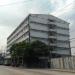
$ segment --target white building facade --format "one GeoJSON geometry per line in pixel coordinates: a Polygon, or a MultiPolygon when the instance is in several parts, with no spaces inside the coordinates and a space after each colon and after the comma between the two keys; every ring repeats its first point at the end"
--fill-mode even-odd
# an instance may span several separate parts
{"type": "Polygon", "coordinates": [[[30,42],[37,40],[41,41],[45,43],[50,46],[50,47],[52,51],[52,53],[63,55],[71,55],[71,51],[69,37],[69,23],[67,23],[67,22],[60,19],[51,15],[41,14],[31,14],[27,16],[24,20],[13,32],[7,39],[7,49],[9,50],[11,46],[15,43],[18,43],[23,41],[30,42]]]}

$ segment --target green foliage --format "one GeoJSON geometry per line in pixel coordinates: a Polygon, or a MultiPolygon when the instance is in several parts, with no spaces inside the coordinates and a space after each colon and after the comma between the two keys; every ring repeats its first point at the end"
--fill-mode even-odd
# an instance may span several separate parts
{"type": "Polygon", "coordinates": [[[44,43],[40,41],[37,40],[37,41],[32,42],[31,45],[31,49],[33,49],[34,53],[34,55],[39,57],[42,56],[48,56],[49,52],[48,50],[48,46],[44,43]]]}
{"type": "Polygon", "coordinates": [[[37,62],[39,59],[39,57],[47,57],[49,54],[48,46],[44,43],[40,41],[36,40],[38,41],[34,41],[31,43],[26,43],[25,41],[18,43],[17,43],[13,45],[12,46],[10,49],[11,58],[14,59],[15,57],[16,61],[18,61],[18,64],[19,62],[20,57],[23,61],[23,63],[30,64],[34,63],[32,62],[37,62]],[[18,59],[16,59],[16,58],[17,58],[18,59]]]}

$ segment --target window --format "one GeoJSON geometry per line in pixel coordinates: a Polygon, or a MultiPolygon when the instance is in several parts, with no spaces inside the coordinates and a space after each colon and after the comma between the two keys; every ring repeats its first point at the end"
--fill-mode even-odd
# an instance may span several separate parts
{"type": "Polygon", "coordinates": [[[56,25],[54,24],[49,24],[49,28],[51,29],[55,29],[56,25]]]}
{"type": "Polygon", "coordinates": [[[51,22],[55,22],[55,20],[49,19],[47,19],[51,22]]]}
{"type": "Polygon", "coordinates": [[[52,36],[56,36],[56,32],[50,32],[49,30],[49,35],[52,36]]]}

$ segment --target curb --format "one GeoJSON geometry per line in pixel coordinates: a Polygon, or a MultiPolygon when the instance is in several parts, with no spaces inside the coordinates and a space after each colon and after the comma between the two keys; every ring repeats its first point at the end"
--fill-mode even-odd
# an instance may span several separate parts
{"type": "Polygon", "coordinates": [[[51,71],[55,71],[64,72],[75,73],[75,70],[69,70],[57,69],[50,69],[51,71]]]}
{"type": "MultiPolygon", "coordinates": [[[[43,70],[47,71],[45,70],[50,71],[54,71],[63,72],[70,73],[74,73],[75,75],[75,70],[71,70],[61,69],[41,69],[43,70]]],[[[28,68],[17,67],[13,67],[17,69],[26,70],[28,68]]],[[[33,70],[28,70],[31,71],[36,72],[43,73],[39,71],[40,70],[36,71],[36,68],[35,71],[33,70]]],[[[14,68],[12,67],[11,67],[9,68],[14,68]]],[[[47,75],[47,72],[46,73],[47,75]]]]}

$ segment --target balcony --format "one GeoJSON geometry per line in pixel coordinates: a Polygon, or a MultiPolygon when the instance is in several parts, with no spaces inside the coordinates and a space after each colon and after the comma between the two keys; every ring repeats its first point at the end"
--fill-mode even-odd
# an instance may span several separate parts
{"type": "Polygon", "coordinates": [[[56,29],[49,29],[49,32],[56,32],[56,29]]]}
{"type": "Polygon", "coordinates": [[[50,46],[56,46],[56,43],[50,43],[50,46]]]}
{"type": "Polygon", "coordinates": [[[54,36],[49,36],[49,39],[56,39],[58,37],[54,36]]]}

